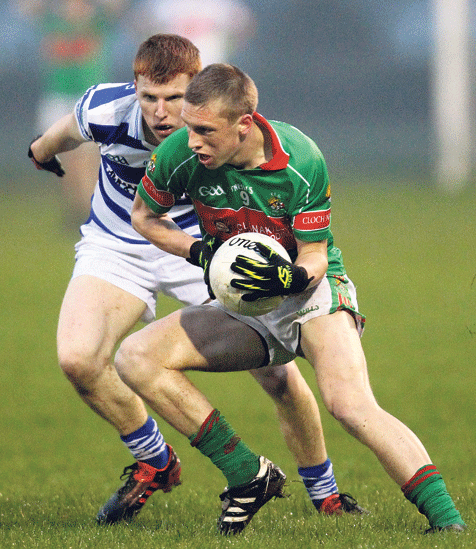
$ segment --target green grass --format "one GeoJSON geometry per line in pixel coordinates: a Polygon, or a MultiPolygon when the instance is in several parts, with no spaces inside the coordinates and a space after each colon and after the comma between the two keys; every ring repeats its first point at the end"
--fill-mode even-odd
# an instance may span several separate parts
{"type": "MultiPolygon", "coordinates": [[[[279,433],[271,402],[246,373],[208,375],[196,372],[192,377],[251,447],[279,464],[289,477],[288,498],[270,503],[257,515],[242,537],[231,539],[217,537],[214,526],[219,510],[218,495],[226,484],[223,476],[180,435],[164,424],[164,436],[176,449],[183,463],[183,485],[169,494],[156,494],[133,524],[100,529],[93,520],[99,507],[118,485],[118,475],[131,459],[112,428],[93,414],[79,399],[56,365],[55,338],[57,315],[72,267],[75,235],[65,232],[50,180],[43,190],[22,198],[18,193],[2,198],[0,287],[3,317],[0,338],[2,404],[0,410],[0,547],[28,548],[215,548],[230,547],[265,548],[415,548],[476,547],[472,532],[476,524],[475,471],[476,423],[474,359],[476,352],[476,239],[475,222],[476,196],[472,189],[457,197],[441,196],[415,185],[333,185],[333,225],[337,245],[342,249],[350,278],[358,285],[359,305],[368,318],[363,341],[375,394],[382,406],[408,424],[424,442],[470,528],[456,539],[453,535],[422,536],[426,522],[404,498],[369,451],[354,440],[322,409],[328,449],[340,489],[351,493],[373,513],[367,517],[321,517],[315,513],[300,482],[291,457],[279,433]]],[[[313,390],[316,386],[308,364],[301,360],[300,365],[313,390]]],[[[175,309],[176,302],[161,300],[160,315],[175,309]]]]}

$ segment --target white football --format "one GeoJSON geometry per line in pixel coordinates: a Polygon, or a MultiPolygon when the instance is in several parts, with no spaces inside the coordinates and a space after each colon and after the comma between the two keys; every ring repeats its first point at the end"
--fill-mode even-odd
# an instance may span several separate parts
{"type": "Polygon", "coordinates": [[[218,301],[231,311],[247,316],[258,316],[268,313],[280,305],[284,298],[280,296],[265,298],[252,302],[246,302],[240,298],[248,291],[235,288],[229,285],[232,278],[246,278],[232,271],[230,267],[238,254],[265,262],[266,260],[255,248],[255,243],[260,242],[267,245],[285,259],[291,261],[289,254],[283,246],[274,239],[266,235],[258,233],[242,233],[227,240],[218,248],[211,261],[209,274],[211,287],[218,301]]]}

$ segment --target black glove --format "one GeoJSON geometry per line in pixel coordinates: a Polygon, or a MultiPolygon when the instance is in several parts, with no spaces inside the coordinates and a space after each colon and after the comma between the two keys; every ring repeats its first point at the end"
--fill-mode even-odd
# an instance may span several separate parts
{"type": "Polygon", "coordinates": [[[215,252],[218,247],[215,238],[206,241],[204,240],[195,241],[190,248],[190,257],[185,259],[193,265],[201,267],[204,271],[204,280],[207,285],[209,295],[211,299],[215,299],[215,295],[214,295],[210,285],[209,271],[211,260],[215,252]]]}
{"type": "Polygon", "coordinates": [[[243,290],[249,290],[252,292],[242,295],[242,301],[251,302],[261,298],[290,295],[304,291],[314,277],[309,278],[305,268],[297,266],[283,258],[269,247],[257,241],[255,248],[268,262],[263,262],[240,255],[238,255],[230,267],[235,273],[245,275],[247,279],[232,279],[230,285],[235,288],[243,290]]]}
{"type": "Polygon", "coordinates": [[[36,160],[31,149],[32,143],[41,137],[41,134],[31,141],[28,151],[28,156],[33,162],[35,166],[39,170],[45,170],[54,173],[59,177],[63,177],[65,172],[58,157],[54,156],[52,159],[47,162],[41,163],[36,160]]]}

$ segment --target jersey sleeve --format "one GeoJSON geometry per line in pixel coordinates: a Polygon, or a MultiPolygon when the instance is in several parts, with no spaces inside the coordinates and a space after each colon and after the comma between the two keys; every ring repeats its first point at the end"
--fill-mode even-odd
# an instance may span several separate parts
{"type": "Polygon", "coordinates": [[[186,159],[192,154],[187,146],[187,135],[182,130],[178,130],[155,149],[146,168],[146,172],[139,185],[137,191],[139,195],[152,211],[159,214],[167,213],[186,192],[185,186],[187,180],[186,159]]]}
{"type": "Polygon", "coordinates": [[[85,140],[92,141],[102,144],[109,144],[115,142],[119,126],[123,121],[124,116],[129,110],[135,99],[135,92],[133,83],[123,83],[119,84],[100,84],[90,87],[85,93],[77,102],[74,110],[77,123],[80,131],[85,140]]]}
{"type": "Polygon", "coordinates": [[[97,86],[93,86],[87,90],[85,94],[78,100],[75,106],[75,115],[79,130],[85,140],[92,141],[94,140],[89,124],[89,107],[92,97],[97,86]]]}
{"type": "Polygon", "coordinates": [[[161,179],[156,174],[156,164],[157,155],[155,150],[147,166],[146,172],[139,185],[137,191],[140,197],[153,212],[160,214],[165,214],[175,205],[175,197],[173,193],[166,189],[161,189],[156,186],[156,180],[160,183],[161,179]]]}
{"type": "Polygon", "coordinates": [[[303,169],[302,178],[297,195],[293,213],[292,214],[292,227],[296,239],[309,242],[328,240],[332,239],[331,226],[331,193],[327,167],[323,156],[317,147],[313,148],[307,171],[303,169]]]}

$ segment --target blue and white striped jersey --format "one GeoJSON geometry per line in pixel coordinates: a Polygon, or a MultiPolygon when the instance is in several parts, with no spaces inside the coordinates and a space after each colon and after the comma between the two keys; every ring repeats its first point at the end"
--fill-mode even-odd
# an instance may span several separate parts
{"type": "MultiPolygon", "coordinates": [[[[155,147],[146,142],[142,125],[141,109],[135,95],[134,83],[117,84],[101,84],[91,87],[76,104],[75,112],[80,131],[85,139],[93,141],[99,145],[101,158],[98,180],[91,202],[91,212],[87,223],[93,223],[109,234],[125,242],[136,244],[143,244],[148,242],[131,227],[131,210],[135,194],[151,154],[155,147]]],[[[196,227],[192,234],[199,235],[198,223],[190,199],[183,197],[168,213],[182,229],[187,230],[196,227]]]]}

